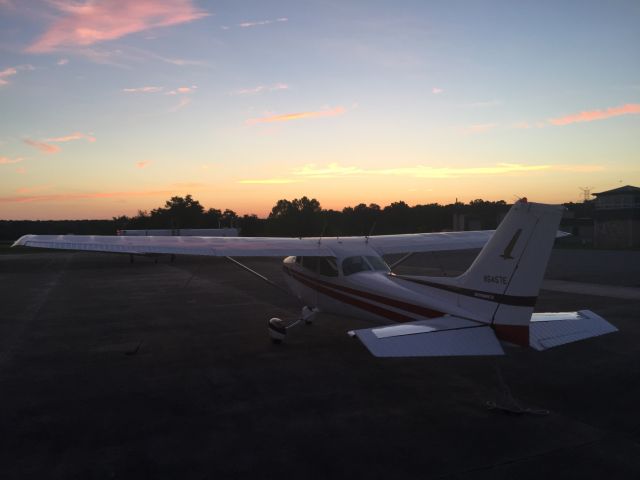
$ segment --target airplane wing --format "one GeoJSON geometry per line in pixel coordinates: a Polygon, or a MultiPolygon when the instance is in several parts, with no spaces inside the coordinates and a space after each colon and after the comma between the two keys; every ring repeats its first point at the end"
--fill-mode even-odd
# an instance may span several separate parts
{"type": "Polygon", "coordinates": [[[478,231],[446,232],[388,235],[365,237],[346,237],[340,240],[346,245],[366,242],[369,246],[382,255],[403,253],[474,249],[482,248],[493,234],[493,230],[478,231]]]}
{"type": "MultiPolygon", "coordinates": [[[[454,250],[477,249],[483,248],[495,231],[491,230],[482,230],[480,231],[467,231],[387,235],[369,237],[367,241],[365,237],[347,237],[343,239],[343,243],[368,241],[368,245],[382,255],[414,252],[449,251],[454,250]]],[[[563,238],[572,234],[557,230],[556,238],[563,238]]]]}
{"type": "Polygon", "coordinates": [[[252,256],[268,256],[283,257],[292,255],[309,256],[334,256],[333,252],[325,245],[319,244],[317,239],[305,238],[235,237],[191,237],[169,236],[142,236],[138,237],[120,236],[50,235],[25,235],[16,241],[13,246],[18,245],[43,248],[137,254],[176,254],[243,257],[252,256]]]}
{"type": "Polygon", "coordinates": [[[139,254],[176,254],[243,257],[254,256],[264,256],[283,257],[292,255],[297,256],[335,256],[333,249],[347,246],[366,245],[382,255],[400,253],[459,250],[482,248],[495,231],[480,231],[405,234],[364,237],[317,237],[295,238],[271,237],[193,237],[171,236],[112,236],[90,235],[25,235],[16,241],[13,246],[18,245],[43,248],[139,254]]]}
{"type": "Polygon", "coordinates": [[[503,355],[504,352],[490,325],[477,322],[453,316],[444,316],[433,319],[400,324],[377,328],[362,329],[349,332],[351,336],[356,336],[369,350],[375,357],[416,357],[441,356],[496,355],[503,355]]]}

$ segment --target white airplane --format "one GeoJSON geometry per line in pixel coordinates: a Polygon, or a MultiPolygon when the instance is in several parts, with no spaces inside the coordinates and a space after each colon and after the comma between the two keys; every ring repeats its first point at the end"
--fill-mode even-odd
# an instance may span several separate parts
{"type": "MultiPolygon", "coordinates": [[[[138,254],[183,254],[227,257],[265,280],[269,280],[230,257],[284,257],[283,268],[287,286],[303,304],[301,320],[310,322],[320,311],[394,324],[350,331],[377,357],[476,355],[504,355],[501,342],[540,350],[616,331],[615,327],[590,310],[555,313],[532,313],[555,238],[566,234],[557,231],[563,208],[559,206],[532,203],[523,198],[513,206],[496,231],[433,233],[341,238],[187,237],[73,236],[25,235],[13,244],[33,247],[138,254]],[[455,278],[394,274],[382,255],[405,253],[481,248],[481,252],[467,271],[455,278]]],[[[273,341],[282,341],[289,327],[282,320],[274,318],[269,321],[269,331],[273,341]]]]}

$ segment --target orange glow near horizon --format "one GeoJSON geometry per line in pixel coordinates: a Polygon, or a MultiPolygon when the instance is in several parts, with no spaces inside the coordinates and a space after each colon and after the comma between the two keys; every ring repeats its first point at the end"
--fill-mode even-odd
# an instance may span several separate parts
{"type": "MultiPolygon", "coordinates": [[[[462,182],[456,178],[444,179],[437,182],[421,179],[397,182],[405,186],[400,188],[396,182],[389,183],[386,177],[382,176],[368,179],[364,182],[373,187],[369,192],[349,188],[354,179],[345,178],[322,182],[314,181],[286,184],[238,184],[238,188],[228,188],[223,191],[214,184],[199,186],[195,188],[178,188],[143,191],[112,191],[84,193],[57,193],[48,186],[18,189],[15,195],[0,197],[0,219],[18,220],[25,219],[109,219],[120,215],[134,216],[139,210],[148,211],[162,206],[170,197],[190,194],[206,208],[231,209],[240,215],[253,214],[265,219],[278,200],[300,198],[304,196],[317,199],[324,209],[342,210],[343,207],[375,203],[383,207],[393,202],[403,201],[410,205],[436,203],[444,205],[460,201],[467,203],[476,198],[491,201],[503,200],[511,204],[516,198],[526,196],[532,201],[547,203],[579,202],[580,191],[559,193],[556,182],[545,182],[534,189],[530,188],[528,175],[504,177],[500,179],[492,178],[489,182],[473,181],[462,182]]],[[[541,181],[547,172],[537,171],[533,175],[541,175],[541,181]]],[[[590,175],[590,173],[567,173],[575,175],[590,175]]]]}

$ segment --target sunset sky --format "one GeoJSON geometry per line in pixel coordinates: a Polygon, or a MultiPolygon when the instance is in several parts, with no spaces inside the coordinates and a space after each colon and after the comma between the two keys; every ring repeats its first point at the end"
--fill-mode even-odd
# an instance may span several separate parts
{"type": "Polygon", "coordinates": [[[325,209],[364,203],[447,203],[477,199],[514,201],[520,195],[536,201],[555,203],[580,200],[579,186],[601,191],[627,184],[640,186],[640,3],[636,1],[406,1],[306,0],[302,1],[106,0],[0,0],[0,219],[106,218],[159,207],[169,196],[191,194],[205,206],[265,216],[279,198],[316,197],[325,209]]]}

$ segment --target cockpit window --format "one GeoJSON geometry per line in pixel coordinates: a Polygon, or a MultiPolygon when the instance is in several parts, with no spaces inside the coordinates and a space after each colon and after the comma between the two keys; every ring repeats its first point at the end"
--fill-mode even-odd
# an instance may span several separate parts
{"type": "Polygon", "coordinates": [[[329,276],[338,276],[338,272],[337,265],[334,258],[328,257],[319,257],[318,266],[318,273],[322,275],[329,276]]]}
{"type": "Polygon", "coordinates": [[[304,256],[306,257],[302,257],[302,266],[305,268],[310,270],[314,272],[317,271],[318,261],[318,257],[312,256],[308,257],[304,256]]]}
{"type": "Polygon", "coordinates": [[[371,270],[371,268],[362,256],[351,256],[353,257],[348,257],[343,260],[342,265],[343,275],[347,276],[358,272],[371,270]]]}
{"type": "Polygon", "coordinates": [[[307,269],[315,273],[326,276],[338,276],[338,272],[337,265],[333,257],[308,257],[298,257],[303,268],[307,269]]]}
{"type": "Polygon", "coordinates": [[[387,264],[386,264],[382,258],[375,256],[367,256],[365,257],[374,270],[379,271],[390,271],[390,269],[387,264]]]}

